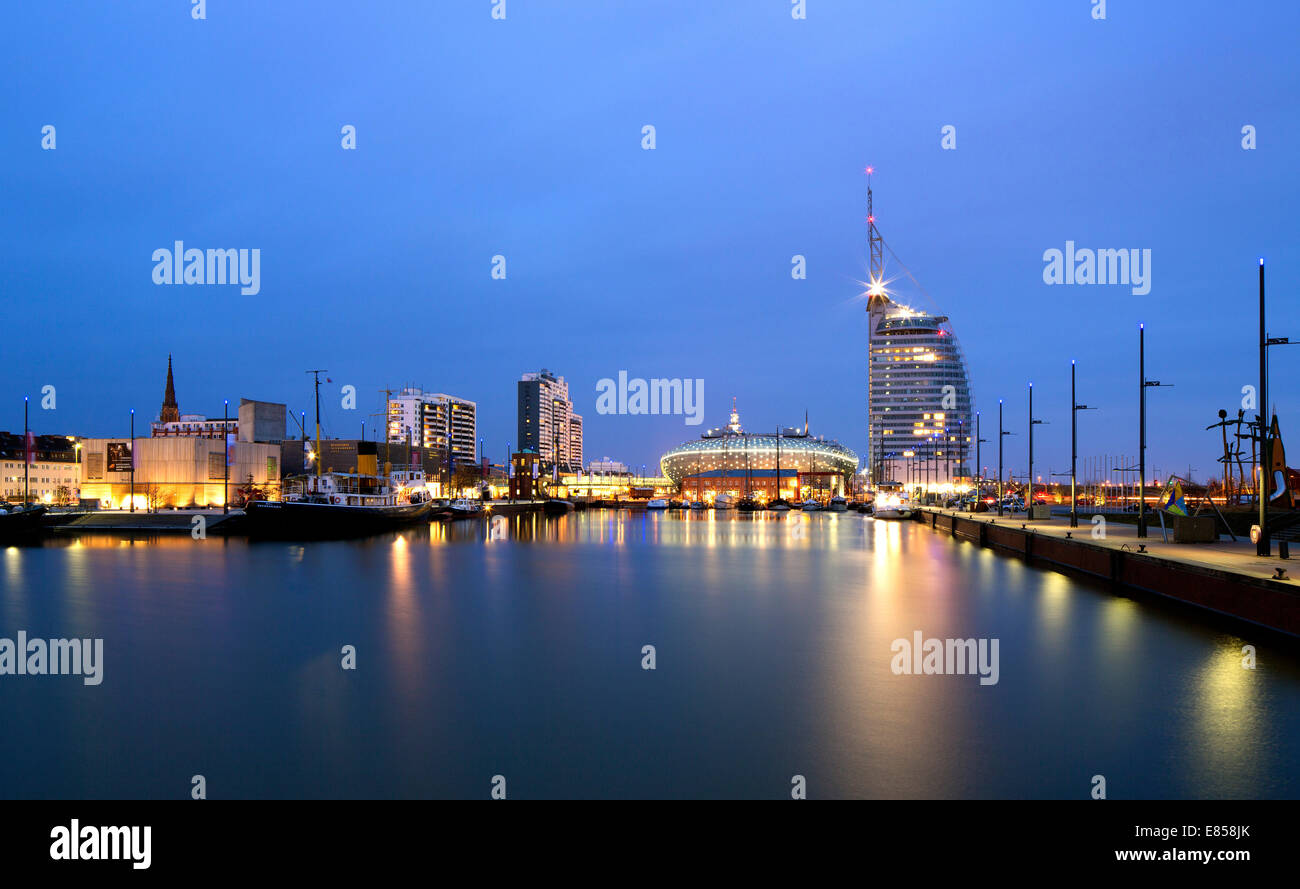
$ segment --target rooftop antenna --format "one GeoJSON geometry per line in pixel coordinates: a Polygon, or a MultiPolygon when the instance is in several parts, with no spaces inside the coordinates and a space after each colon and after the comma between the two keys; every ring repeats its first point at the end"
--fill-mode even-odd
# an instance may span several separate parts
{"type": "Polygon", "coordinates": [[[868,312],[876,304],[887,299],[883,287],[883,241],[876,227],[873,206],[873,195],[871,185],[871,178],[875,167],[868,165],[865,170],[868,179],[867,202],[867,213],[870,261],[870,283],[868,305],[868,312]]]}

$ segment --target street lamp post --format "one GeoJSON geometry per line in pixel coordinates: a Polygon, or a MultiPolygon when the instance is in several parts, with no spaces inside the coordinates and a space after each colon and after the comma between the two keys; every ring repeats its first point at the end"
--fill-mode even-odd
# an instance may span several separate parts
{"type": "Polygon", "coordinates": [[[1076,476],[1077,464],[1077,411],[1091,409],[1087,405],[1079,404],[1076,397],[1076,376],[1075,359],[1071,361],[1071,401],[1072,405],[1071,424],[1071,500],[1070,527],[1078,527],[1077,506],[1076,476]]]}
{"type": "Polygon", "coordinates": [[[1139,360],[1140,383],[1139,444],[1138,535],[1141,539],[1147,537],[1147,524],[1145,504],[1145,480],[1146,416],[1146,389],[1152,387],[1169,386],[1173,385],[1145,379],[1145,371],[1144,324],[1139,324],[1140,351],[1139,360]]]}
{"type": "Polygon", "coordinates": [[[129,498],[130,504],[129,508],[130,512],[134,513],[134,472],[135,468],[134,451],[134,419],[135,411],[131,408],[130,415],[130,479],[129,498]]]}
{"type": "Polygon", "coordinates": [[[1003,487],[1002,483],[1003,471],[1003,438],[1007,434],[1003,429],[1003,400],[999,398],[999,428],[998,451],[998,515],[1003,516],[1003,487]]]}
{"type": "Polygon", "coordinates": [[[24,395],[24,430],[23,439],[24,471],[24,508],[30,505],[30,480],[29,473],[30,463],[34,455],[31,453],[28,414],[29,397],[24,395]]]}
{"type": "Polygon", "coordinates": [[[1028,439],[1028,489],[1026,501],[1026,509],[1030,518],[1032,516],[1034,486],[1033,467],[1033,435],[1036,422],[1033,416],[1033,385],[1031,381],[1028,386],[1029,414],[1028,439]]]}
{"type": "Polygon", "coordinates": [[[1259,353],[1260,379],[1258,412],[1261,444],[1260,469],[1257,486],[1259,509],[1258,519],[1260,531],[1257,543],[1257,556],[1271,556],[1271,541],[1268,528],[1266,480],[1271,469],[1271,424],[1269,416],[1267,396],[1267,344],[1265,301],[1265,266],[1261,257],[1259,267],[1259,332],[1260,342],[1259,353]]]}
{"type": "MultiPolygon", "coordinates": [[[[222,438],[224,475],[223,476],[223,513],[227,515],[229,511],[228,498],[229,466],[230,457],[229,448],[228,405],[228,399],[225,399],[223,410],[223,434],[222,438]]],[[[364,437],[364,424],[363,426],[363,439],[364,437]]]]}

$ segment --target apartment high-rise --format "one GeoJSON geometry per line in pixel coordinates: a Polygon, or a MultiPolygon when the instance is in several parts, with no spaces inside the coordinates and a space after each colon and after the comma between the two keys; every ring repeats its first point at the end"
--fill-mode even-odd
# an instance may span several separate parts
{"type": "Polygon", "coordinates": [[[567,384],[563,377],[558,377],[544,368],[538,373],[524,373],[517,384],[517,433],[520,450],[530,450],[538,454],[545,463],[558,463],[562,471],[580,472],[583,464],[583,444],[582,417],[574,412],[567,384]]]}
{"type": "Polygon", "coordinates": [[[392,443],[410,444],[433,451],[441,461],[450,450],[455,465],[474,464],[477,459],[476,402],[442,393],[425,393],[420,388],[408,387],[391,397],[388,403],[387,440],[392,443]]]}

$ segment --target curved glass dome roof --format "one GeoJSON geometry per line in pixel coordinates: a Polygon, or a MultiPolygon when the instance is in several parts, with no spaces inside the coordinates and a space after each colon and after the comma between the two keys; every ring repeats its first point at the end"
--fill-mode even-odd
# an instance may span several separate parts
{"type": "MultiPolygon", "coordinates": [[[[698,439],[686,442],[663,454],[660,463],[662,473],[678,486],[685,477],[707,472],[721,471],[729,475],[743,476],[748,471],[775,470],[777,462],[777,433],[746,433],[741,426],[733,403],[729,424],[721,429],[709,430],[698,439]]],[[[808,435],[805,431],[789,430],[782,432],[780,438],[780,466],[783,476],[787,471],[851,474],[858,469],[858,457],[855,452],[835,441],[808,435]]]]}

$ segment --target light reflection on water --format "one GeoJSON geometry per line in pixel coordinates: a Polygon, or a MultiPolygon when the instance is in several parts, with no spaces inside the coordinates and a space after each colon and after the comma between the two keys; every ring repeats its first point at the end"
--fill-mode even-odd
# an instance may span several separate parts
{"type": "Polygon", "coordinates": [[[105,639],[105,682],[90,688],[69,677],[0,677],[0,707],[21,715],[0,737],[0,796],[183,796],[193,774],[206,774],[212,796],[486,796],[492,774],[506,774],[512,796],[786,796],[793,774],[804,774],[812,797],[1087,797],[1093,774],[1105,774],[1111,798],[1300,795],[1300,663],[1294,642],[1146,600],[1134,601],[905,522],[877,522],[855,515],[593,512],[508,518],[505,539],[493,539],[484,520],[442,523],[360,541],[266,544],[216,538],[87,536],[3,551],[0,635],[97,636],[105,639]],[[891,673],[891,642],[919,630],[928,638],[999,638],[1000,682],[983,688],[974,676],[898,676],[891,673]],[[1241,669],[1241,647],[1258,648],[1259,669],[1241,669]],[[646,644],[657,647],[657,670],[639,668],[646,644]],[[356,646],[357,670],[340,669],[344,645],[356,646]]]}

